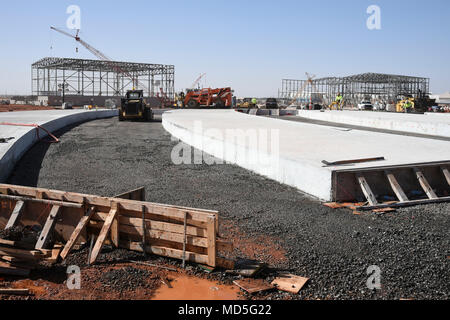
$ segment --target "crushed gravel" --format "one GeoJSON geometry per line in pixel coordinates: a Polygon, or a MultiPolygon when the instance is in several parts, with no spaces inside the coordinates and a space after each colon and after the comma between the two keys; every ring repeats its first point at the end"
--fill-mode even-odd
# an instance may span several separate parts
{"type": "MultiPolygon", "coordinates": [[[[332,209],[322,206],[318,201],[291,188],[232,165],[174,165],[169,157],[175,144],[159,123],[120,122],[116,119],[104,119],[86,123],[61,132],[61,143],[52,145],[41,143],[32,148],[23,158],[10,178],[8,183],[111,196],[145,185],[147,200],[156,202],[218,210],[223,219],[230,220],[242,231],[255,236],[266,235],[274,238],[276,243],[286,249],[289,261],[278,266],[290,269],[292,273],[311,278],[299,295],[287,295],[295,299],[450,299],[450,204],[436,204],[400,209],[395,212],[382,215],[369,214],[355,215],[347,209],[332,209]],[[377,265],[381,271],[381,290],[370,290],[367,286],[367,267],[377,265]]],[[[274,292],[269,299],[285,299],[287,294],[274,292]]]]}

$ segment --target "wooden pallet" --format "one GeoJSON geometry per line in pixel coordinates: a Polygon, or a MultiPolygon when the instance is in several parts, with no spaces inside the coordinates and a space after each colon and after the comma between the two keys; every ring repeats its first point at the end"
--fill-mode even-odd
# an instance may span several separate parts
{"type": "Polygon", "coordinates": [[[219,237],[219,215],[217,211],[199,209],[141,201],[145,192],[142,188],[114,197],[107,197],[46,189],[0,184],[0,228],[20,224],[29,225],[40,224],[43,228],[35,249],[47,249],[47,242],[51,234],[66,243],[60,255],[64,260],[75,245],[86,241],[94,235],[96,241],[89,259],[94,264],[105,242],[110,241],[113,246],[204,264],[213,267],[233,268],[233,261],[218,256],[220,252],[230,252],[233,246],[219,237]]]}

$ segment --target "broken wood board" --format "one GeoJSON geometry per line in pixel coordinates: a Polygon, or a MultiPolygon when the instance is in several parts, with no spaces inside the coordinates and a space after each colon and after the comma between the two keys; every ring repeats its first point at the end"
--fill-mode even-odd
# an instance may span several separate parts
{"type": "Polygon", "coordinates": [[[282,277],[278,277],[273,280],[271,284],[275,286],[277,289],[295,294],[297,294],[306,283],[309,279],[304,277],[297,276],[295,275],[289,274],[282,277]]]}
{"type": "Polygon", "coordinates": [[[30,273],[30,269],[28,269],[16,267],[8,263],[2,262],[0,262],[0,274],[8,275],[21,276],[28,276],[30,273]]]}
{"type": "Polygon", "coordinates": [[[233,281],[233,283],[243,290],[251,294],[255,293],[269,290],[274,288],[275,287],[271,284],[262,279],[240,279],[242,280],[237,280],[233,281]]]}
{"type": "Polygon", "coordinates": [[[0,288],[0,295],[29,295],[31,290],[27,289],[7,288],[6,288],[0,288]]]}

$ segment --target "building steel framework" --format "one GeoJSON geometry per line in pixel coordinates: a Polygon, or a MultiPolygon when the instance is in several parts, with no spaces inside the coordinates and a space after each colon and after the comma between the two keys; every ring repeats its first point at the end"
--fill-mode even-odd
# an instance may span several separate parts
{"type": "Polygon", "coordinates": [[[307,80],[300,80],[282,79],[282,88],[279,92],[279,98],[287,101],[291,100],[298,96],[297,103],[307,103],[309,102],[328,105],[334,101],[338,93],[343,94],[346,105],[356,105],[366,99],[376,102],[391,104],[402,98],[407,97],[421,98],[429,95],[429,78],[373,73],[366,73],[344,77],[330,77],[315,79],[310,82],[307,80]],[[297,95],[298,91],[303,88],[301,94],[297,95]]]}
{"type": "Polygon", "coordinates": [[[46,57],[32,64],[32,86],[33,94],[40,96],[56,96],[61,95],[63,86],[65,95],[100,96],[124,96],[127,90],[134,89],[144,90],[144,96],[148,97],[165,96],[170,100],[174,100],[174,83],[175,69],[173,65],[151,64],[124,62],[65,58],[46,57]],[[128,76],[131,75],[132,79],[128,76]]]}

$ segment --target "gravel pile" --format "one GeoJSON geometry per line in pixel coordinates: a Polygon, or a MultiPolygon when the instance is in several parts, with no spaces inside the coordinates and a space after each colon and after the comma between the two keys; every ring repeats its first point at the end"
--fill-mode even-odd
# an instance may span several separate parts
{"type": "MultiPolygon", "coordinates": [[[[219,210],[223,219],[231,220],[242,231],[249,235],[274,237],[276,243],[287,250],[289,262],[278,267],[287,267],[291,272],[311,279],[300,294],[292,297],[303,299],[396,299],[401,298],[424,299],[450,299],[450,204],[437,204],[401,209],[396,212],[382,215],[367,214],[353,215],[351,211],[344,209],[334,210],[323,206],[317,201],[292,188],[267,179],[232,165],[173,165],[170,156],[172,149],[177,143],[172,141],[159,123],[120,122],[116,119],[104,119],[83,124],[64,134],[59,144],[40,144],[30,150],[18,165],[9,182],[13,184],[30,185],[36,184],[41,187],[110,196],[142,186],[147,188],[147,200],[169,204],[219,210]],[[381,290],[369,290],[366,285],[368,277],[366,270],[371,264],[381,268],[381,290]]],[[[283,296],[274,292],[273,298],[277,299],[283,296]]]]}
{"type": "Polygon", "coordinates": [[[144,288],[148,289],[151,288],[149,281],[154,275],[149,271],[132,267],[126,267],[121,269],[114,269],[106,272],[101,275],[100,281],[104,287],[118,291],[131,291],[135,290],[139,288],[144,288]]]}
{"type": "Polygon", "coordinates": [[[14,241],[20,241],[34,243],[37,241],[40,231],[40,227],[36,226],[36,227],[25,226],[25,227],[18,226],[6,229],[1,229],[0,232],[0,239],[14,241]]]}

